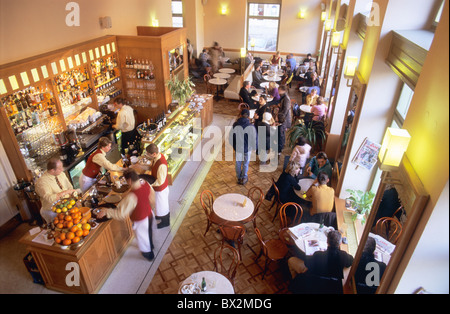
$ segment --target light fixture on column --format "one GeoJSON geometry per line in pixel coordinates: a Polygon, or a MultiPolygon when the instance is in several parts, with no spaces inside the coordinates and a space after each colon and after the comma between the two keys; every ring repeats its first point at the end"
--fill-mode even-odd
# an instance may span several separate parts
{"type": "Polygon", "coordinates": [[[155,18],[153,18],[152,21],[152,27],[159,27],[159,20],[155,18]]]}
{"type": "Polygon", "coordinates": [[[407,149],[410,141],[411,137],[407,130],[401,129],[392,128],[388,128],[385,134],[380,151],[378,157],[379,168],[384,171],[389,171],[396,170],[400,166],[403,156],[407,149]]]}
{"type": "Polygon", "coordinates": [[[245,62],[245,58],[247,53],[247,49],[245,48],[241,48],[240,52],[241,60],[241,73],[244,73],[245,62]]]}
{"type": "Polygon", "coordinates": [[[344,78],[348,79],[347,80],[347,86],[350,87],[351,87],[353,78],[355,76],[358,63],[358,58],[356,57],[348,56],[346,59],[346,63],[344,71],[344,78]]]}
{"type": "Polygon", "coordinates": [[[301,19],[305,19],[306,15],[306,10],[304,9],[300,9],[299,13],[298,14],[298,18],[301,19]]]}
{"type": "Polygon", "coordinates": [[[226,16],[228,13],[228,7],[224,5],[221,7],[220,15],[221,14],[222,16],[226,16]]]}
{"type": "Polygon", "coordinates": [[[331,19],[326,19],[325,24],[325,31],[327,31],[327,32],[331,30],[331,27],[332,23],[331,19]]]}
{"type": "Polygon", "coordinates": [[[332,49],[333,47],[333,52],[336,53],[338,52],[341,38],[341,32],[333,31],[335,32],[332,32],[331,43],[332,49]],[[337,48],[337,52],[336,50],[337,48]]]}
{"type": "Polygon", "coordinates": [[[322,11],[321,16],[321,20],[322,22],[326,20],[327,16],[327,12],[326,11],[322,11]]]}

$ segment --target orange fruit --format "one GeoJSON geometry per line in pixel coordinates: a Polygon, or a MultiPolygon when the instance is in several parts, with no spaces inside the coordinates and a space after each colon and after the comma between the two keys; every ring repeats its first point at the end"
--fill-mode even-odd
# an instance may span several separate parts
{"type": "Polygon", "coordinates": [[[55,240],[56,243],[60,244],[62,241],[59,237],[56,237],[55,240]]]}
{"type": "Polygon", "coordinates": [[[77,243],[81,240],[80,237],[75,237],[72,239],[72,243],[77,243]]]}
{"type": "Polygon", "coordinates": [[[59,223],[59,219],[55,218],[53,222],[55,225],[59,223]]]}
{"type": "Polygon", "coordinates": [[[57,215],[57,216],[59,220],[63,220],[65,216],[65,215],[61,213],[57,215]]]}
{"type": "Polygon", "coordinates": [[[89,234],[90,230],[83,230],[83,236],[87,236],[89,234]]]}
{"type": "Polygon", "coordinates": [[[72,232],[68,232],[66,235],[66,239],[71,240],[75,237],[75,234],[72,232]]]}
{"type": "Polygon", "coordinates": [[[73,224],[76,225],[80,222],[80,219],[78,218],[74,219],[73,220],[73,224]]]}
{"type": "Polygon", "coordinates": [[[64,244],[66,246],[71,244],[72,242],[72,241],[68,239],[64,239],[66,240],[63,240],[62,244],[63,242],[63,246],[64,244]]]}
{"type": "Polygon", "coordinates": [[[82,237],[83,235],[83,230],[77,230],[75,233],[76,237],[82,237]]]}
{"type": "Polygon", "coordinates": [[[59,237],[60,237],[61,240],[65,240],[66,238],[66,234],[65,233],[61,233],[59,237]]]}
{"type": "Polygon", "coordinates": [[[67,221],[71,221],[72,219],[73,218],[69,215],[68,215],[63,218],[67,221]]]}
{"type": "Polygon", "coordinates": [[[91,226],[87,223],[86,223],[82,225],[82,229],[85,230],[90,230],[91,226]]]}
{"type": "Polygon", "coordinates": [[[80,224],[86,224],[87,223],[87,219],[86,218],[82,218],[80,222],[82,223],[80,224]]]}
{"type": "Polygon", "coordinates": [[[67,222],[67,228],[71,228],[74,224],[72,221],[68,221],[70,222],[67,222]]]}
{"type": "Polygon", "coordinates": [[[64,228],[64,225],[61,223],[59,223],[55,226],[60,229],[64,228]]]}
{"type": "Polygon", "coordinates": [[[73,232],[74,233],[78,231],[80,229],[75,225],[71,227],[70,232],[73,232]]]}

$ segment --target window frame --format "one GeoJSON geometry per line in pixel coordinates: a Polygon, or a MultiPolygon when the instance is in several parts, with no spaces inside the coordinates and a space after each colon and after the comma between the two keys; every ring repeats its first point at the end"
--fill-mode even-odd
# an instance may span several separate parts
{"type": "Polygon", "coordinates": [[[171,0],[171,4],[172,6],[173,2],[180,2],[181,4],[182,9],[182,13],[180,14],[174,14],[172,10],[171,14],[172,12],[172,25],[173,27],[177,27],[178,26],[174,26],[173,19],[176,18],[182,18],[182,26],[180,27],[184,27],[185,23],[184,18],[184,14],[183,1],[181,0],[171,0]]]}
{"type": "Polygon", "coordinates": [[[251,1],[247,1],[247,19],[246,42],[246,47],[247,51],[252,51],[252,47],[250,45],[249,41],[250,19],[267,20],[276,20],[278,21],[278,25],[276,39],[276,50],[274,51],[260,51],[263,52],[270,53],[278,51],[280,32],[282,5],[281,1],[277,0],[269,0],[271,1],[263,0],[253,0],[251,1]],[[250,5],[252,4],[265,5],[279,5],[280,9],[279,10],[279,16],[277,17],[265,16],[250,16],[250,5]]]}
{"type": "Polygon", "coordinates": [[[407,83],[401,82],[404,84],[401,84],[400,89],[399,95],[396,102],[396,107],[394,113],[393,120],[401,129],[403,125],[410,107],[414,94],[414,89],[411,89],[407,83]],[[400,100],[402,97],[405,87],[412,91],[408,106],[407,112],[406,113],[404,118],[398,109],[400,100]]]}
{"type": "Polygon", "coordinates": [[[437,10],[433,16],[434,17],[432,22],[431,23],[431,31],[435,32],[438,24],[439,24],[444,8],[445,0],[441,0],[441,4],[437,7],[437,10]]]}

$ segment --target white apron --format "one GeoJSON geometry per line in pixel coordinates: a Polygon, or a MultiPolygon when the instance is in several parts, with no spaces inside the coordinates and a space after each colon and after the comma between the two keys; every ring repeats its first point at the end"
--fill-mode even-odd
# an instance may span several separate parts
{"type": "Polygon", "coordinates": [[[147,253],[152,251],[151,248],[149,236],[149,218],[147,217],[142,220],[133,222],[133,229],[135,233],[138,244],[139,250],[143,253],[147,253]]]}
{"type": "Polygon", "coordinates": [[[165,216],[170,213],[169,204],[169,186],[162,191],[159,192],[155,191],[155,215],[159,217],[161,217],[165,216]]]}
{"type": "Polygon", "coordinates": [[[80,188],[83,194],[93,185],[96,183],[96,178],[93,178],[95,179],[86,176],[82,173],[79,178],[79,182],[80,188]]]}

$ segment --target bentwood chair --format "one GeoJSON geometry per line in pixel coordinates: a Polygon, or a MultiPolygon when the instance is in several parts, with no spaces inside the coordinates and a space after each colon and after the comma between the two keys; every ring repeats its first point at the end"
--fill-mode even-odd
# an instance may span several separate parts
{"type": "Polygon", "coordinates": [[[234,285],[235,278],[237,269],[240,263],[240,256],[237,250],[226,243],[222,243],[222,245],[215,250],[214,255],[214,270],[220,273],[226,277],[234,285]]]}
{"type": "Polygon", "coordinates": [[[259,209],[261,206],[263,202],[264,198],[264,194],[262,190],[258,187],[252,187],[248,192],[248,196],[252,201],[254,205],[254,210],[250,217],[242,221],[243,225],[249,222],[253,222],[253,227],[256,228],[256,220],[259,209]]]}
{"type": "Polygon", "coordinates": [[[210,78],[211,80],[211,76],[209,74],[205,74],[203,78],[205,83],[206,88],[206,92],[208,93],[212,93],[212,88],[210,83],[209,82],[210,78]]]}
{"type": "Polygon", "coordinates": [[[396,244],[400,237],[402,233],[402,225],[397,219],[389,217],[381,217],[377,222],[375,228],[377,234],[383,237],[390,242],[394,244],[396,244]]]}
{"type": "Polygon", "coordinates": [[[265,262],[264,269],[262,275],[262,279],[264,279],[265,274],[271,262],[276,261],[282,260],[286,256],[288,252],[288,248],[281,240],[277,239],[272,239],[264,241],[258,228],[255,228],[255,232],[258,238],[261,248],[260,252],[255,261],[256,264],[258,260],[263,254],[265,258],[265,262]]]}
{"type": "Polygon", "coordinates": [[[272,186],[274,190],[275,193],[273,201],[270,208],[269,207],[269,212],[275,205],[275,213],[273,217],[272,222],[273,222],[278,215],[280,209],[283,204],[280,199],[280,193],[278,187],[277,187],[274,179],[272,177],[272,186]]]}
{"type": "Polygon", "coordinates": [[[241,248],[246,231],[245,226],[241,223],[226,223],[223,225],[219,225],[219,229],[222,235],[222,246],[226,243],[230,244],[230,242],[235,243],[237,243],[239,258],[242,262],[241,248]]]}
{"type": "Polygon", "coordinates": [[[302,219],[303,214],[303,210],[301,206],[296,203],[290,202],[282,205],[280,209],[280,222],[279,237],[284,243],[288,245],[293,245],[288,235],[288,228],[296,225],[300,223],[302,219]],[[289,215],[286,214],[287,210],[289,211],[289,215]]]}
{"type": "Polygon", "coordinates": [[[209,230],[212,224],[221,225],[225,223],[226,221],[216,215],[213,210],[214,197],[211,191],[207,190],[206,190],[202,192],[200,196],[201,204],[207,218],[207,227],[204,236],[206,236],[206,234],[209,230]]]}
{"type": "Polygon", "coordinates": [[[250,106],[246,103],[240,103],[238,107],[239,113],[240,114],[243,109],[247,109],[250,110],[250,106]]]}

